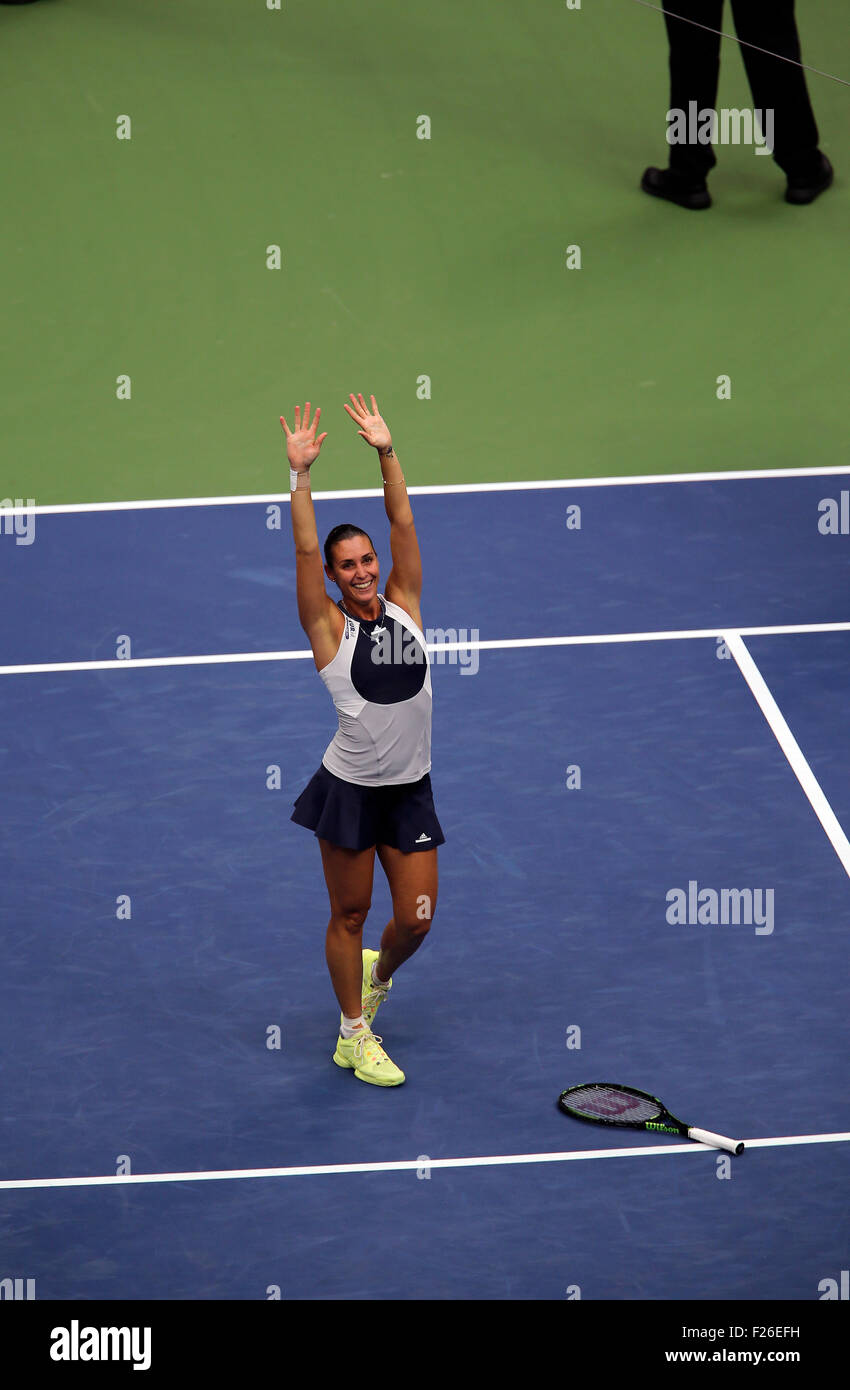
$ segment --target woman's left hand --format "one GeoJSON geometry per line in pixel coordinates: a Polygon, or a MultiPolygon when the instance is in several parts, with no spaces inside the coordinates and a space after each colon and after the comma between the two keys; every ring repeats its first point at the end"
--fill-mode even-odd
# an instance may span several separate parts
{"type": "Polygon", "coordinates": [[[359,427],[358,432],[365,442],[380,450],[385,450],[391,447],[392,443],[390,431],[380,414],[374,394],[370,398],[373,412],[368,411],[362,393],[356,397],[350,393],[353,408],[344,402],[344,408],[359,427]]]}

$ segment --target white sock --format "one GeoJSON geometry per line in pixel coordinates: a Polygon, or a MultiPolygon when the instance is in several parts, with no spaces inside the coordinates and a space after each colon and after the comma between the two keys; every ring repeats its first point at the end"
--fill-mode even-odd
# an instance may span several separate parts
{"type": "Polygon", "coordinates": [[[390,982],[381,980],[377,973],[377,961],[374,961],[372,967],[372,980],[375,985],[380,988],[387,988],[389,983],[390,982]]]}
{"type": "Polygon", "coordinates": [[[365,1021],[362,1015],[353,1019],[343,1015],[340,1036],[346,1039],[351,1038],[357,1031],[368,1031],[365,1021]]]}

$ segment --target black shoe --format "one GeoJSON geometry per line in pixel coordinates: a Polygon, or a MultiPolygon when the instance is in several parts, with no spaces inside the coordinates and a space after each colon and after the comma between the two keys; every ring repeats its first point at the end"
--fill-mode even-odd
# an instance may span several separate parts
{"type": "Polygon", "coordinates": [[[819,163],[809,173],[789,175],[785,196],[786,201],[793,204],[807,204],[813,201],[832,184],[834,177],[833,167],[825,155],[819,152],[819,163]]]}
{"type": "Polygon", "coordinates": [[[696,210],[708,208],[713,204],[705,181],[697,182],[687,180],[671,169],[662,170],[650,166],[644,172],[641,183],[641,188],[651,195],[665,199],[683,207],[696,210]]]}

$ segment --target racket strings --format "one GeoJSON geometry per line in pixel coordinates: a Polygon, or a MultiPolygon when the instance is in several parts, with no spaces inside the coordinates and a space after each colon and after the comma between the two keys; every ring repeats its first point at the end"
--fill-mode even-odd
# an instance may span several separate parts
{"type": "Polygon", "coordinates": [[[632,1124],[652,1120],[663,1113],[663,1107],[650,1099],[631,1095],[623,1090],[608,1086],[590,1085],[569,1093],[567,1108],[578,1115],[593,1119],[605,1120],[611,1123],[632,1124]]]}

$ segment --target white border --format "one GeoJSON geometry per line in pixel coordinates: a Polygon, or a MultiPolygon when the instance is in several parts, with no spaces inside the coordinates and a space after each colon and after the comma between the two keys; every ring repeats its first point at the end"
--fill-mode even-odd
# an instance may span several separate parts
{"type": "Polygon", "coordinates": [[[728,633],[724,639],[779,745],[790,765],[848,876],[850,878],[850,843],[823,792],[767,685],[739,633],[728,633]]]}
{"type": "MultiPolygon", "coordinates": [[[[431,1159],[423,1155],[416,1159],[397,1161],[231,1170],[220,1170],[54,1178],[0,1180],[0,1190],[45,1188],[107,1186],[310,1176],[490,1166],[502,1166],[615,1158],[655,1157],[720,1151],[710,1146],[692,1142],[682,1144],[571,1151],[440,1159],[431,1159]]],[[[749,1139],[744,1141],[746,1149],[844,1142],[850,1141],[850,1132],[749,1139]]]]}
{"type": "MultiPolygon", "coordinates": [[[[712,472],[538,480],[469,484],[408,486],[409,495],[432,495],[509,491],[584,488],[773,478],[832,476],[850,476],[850,466],[726,471],[712,472]]],[[[276,494],[160,499],[71,504],[52,504],[2,508],[0,516],[37,515],[164,508],[282,503],[290,500],[290,492],[276,494]]],[[[312,492],[313,500],[340,500],[383,496],[383,488],[369,488],[312,492]]]]}
{"type": "MultiPolygon", "coordinates": [[[[735,628],[697,629],[510,639],[474,640],[427,644],[428,653],[481,650],[502,650],[528,648],[722,638],[727,641],[732,636],[767,636],[850,631],[850,622],[774,625],[735,628]]],[[[0,665],[0,675],[11,675],[215,664],[231,664],[310,659],[313,653],[308,649],[244,653],[225,653],[149,658],[109,659],[76,662],[0,665]]]]}

